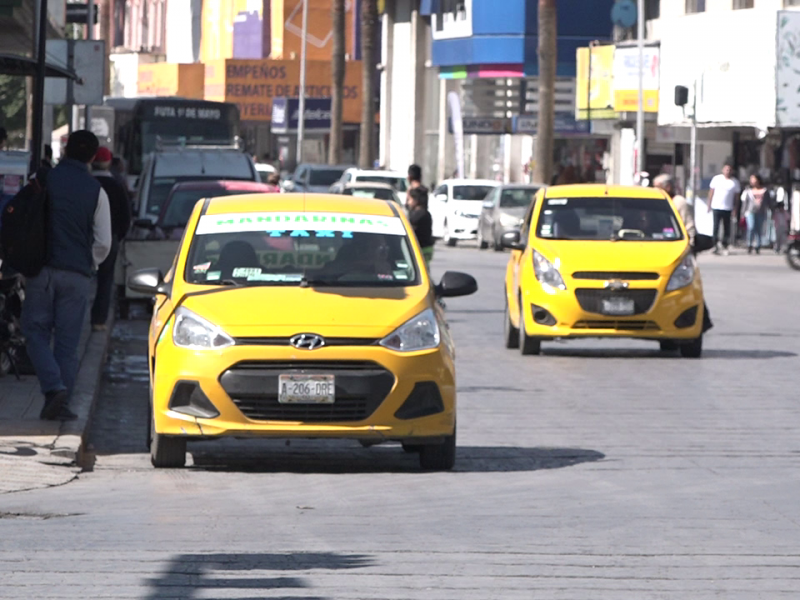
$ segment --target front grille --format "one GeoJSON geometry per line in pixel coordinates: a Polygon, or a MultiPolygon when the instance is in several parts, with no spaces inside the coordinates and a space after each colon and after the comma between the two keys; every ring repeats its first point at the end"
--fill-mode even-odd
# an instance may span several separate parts
{"type": "Polygon", "coordinates": [[[632,299],[634,303],[634,310],[633,315],[643,314],[648,312],[654,304],[658,290],[652,289],[643,289],[612,291],[601,289],[576,289],[575,292],[576,297],[582,309],[587,312],[603,314],[603,299],[622,298],[632,299]]]}
{"type": "Polygon", "coordinates": [[[583,329],[592,330],[607,329],[621,331],[656,331],[660,330],[658,324],[652,321],[634,320],[586,320],[577,322],[573,325],[573,329],[583,329]]]}
{"type": "Polygon", "coordinates": [[[573,279],[580,280],[601,280],[601,281],[617,279],[618,280],[636,281],[645,280],[659,280],[659,274],[650,272],[622,272],[586,271],[579,271],[572,274],[573,279]]]}
{"type": "Polygon", "coordinates": [[[220,384],[240,411],[249,419],[259,421],[285,421],[313,423],[353,422],[363,420],[371,416],[389,394],[395,383],[394,375],[376,363],[364,361],[249,361],[235,364],[221,375],[220,384]],[[335,400],[333,404],[282,404],[278,402],[278,380],[280,374],[301,375],[327,374],[335,376],[335,400]]]}

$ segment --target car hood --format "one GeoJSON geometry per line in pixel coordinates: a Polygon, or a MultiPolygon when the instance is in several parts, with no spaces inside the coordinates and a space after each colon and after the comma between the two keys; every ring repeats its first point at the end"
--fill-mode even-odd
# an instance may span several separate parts
{"type": "Polygon", "coordinates": [[[527,209],[526,207],[502,207],[498,209],[501,214],[505,214],[517,218],[522,219],[524,216],[527,209]]]}
{"type": "Polygon", "coordinates": [[[448,203],[453,211],[457,210],[465,214],[476,216],[479,216],[482,210],[482,202],[475,200],[450,200],[448,203]]]}
{"type": "Polygon", "coordinates": [[[183,303],[184,306],[220,327],[233,337],[286,337],[301,333],[312,333],[332,337],[351,337],[382,338],[409,319],[430,306],[430,288],[420,285],[406,288],[313,288],[268,286],[229,288],[187,296],[183,303]]]}
{"type": "Polygon", "coordinates": [[[604,241],[548,240],[536,239],[533,247],[551,261],[560,260],[559,269],[562,273],[570,275],[576,271],[637,271],[658,272],[662,274],[669,275],[674,265],[682,258],[688,247],[686,240],[641,242],[633,241],[604,241]]]}

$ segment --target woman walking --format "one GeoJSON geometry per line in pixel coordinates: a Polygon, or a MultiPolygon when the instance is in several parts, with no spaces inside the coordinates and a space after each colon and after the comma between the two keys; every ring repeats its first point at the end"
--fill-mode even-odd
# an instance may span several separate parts
{"type": "Polygon", "coordinates": [[[742,195],[742,214],[744,215],[747,227],[747,234],[748,254],[751,254],[755,248],[756,255],[760,253],[760,248],[762,244],[762,232],[765,218],[769,205],[769,193],[767,189],[764,185],[761,176],[757,174],[753,174],[750,178],[750,184],[745,190],[742,195]]]}
{"type": "Polygon", "coordinates": [[[413,228],[422,251],[423,256],[428,266],[433,256],[434,240],[432,234],[432,218],[428,208],[428,194],[425,188],[419,187],[409,189],[407,203],[409,220],[413,228]]]}

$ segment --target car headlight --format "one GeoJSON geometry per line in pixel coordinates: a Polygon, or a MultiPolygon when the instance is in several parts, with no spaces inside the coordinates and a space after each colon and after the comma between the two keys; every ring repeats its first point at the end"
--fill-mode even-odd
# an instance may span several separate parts
{"type": "Polygon", "coordinates": [[[172,334],[174,344],[179,347],[190,349],[221,349],[234,345],[235,341],[221,329],[186,308],[180,307],[175,311],[175,321],[172,334]]]}
{"type": "Polygon", "coordinates": [[[402,352],[407,352],[432,349],[438,347],[440,340],[440,332],[435,313],[432,309],[427,309],[405,323],[381,341],[380,345],[390,349],[402,352]]]}
{"type": "Polygon", "coordinates": [[[694,255],[690,253],[684,257],[675,269],[670,278],[666,288],[666,292],[677,290],[685,287],[689,285],[694,281],[696,269],[696,264],[694,255]]]}
{"type": "Polygon", "coordinates": [[[548,286],[555,289],[566,290],[566,285],[558,269],[538,251],[533,250],[533,262],[536,279],[545,286],[548,286]]]}
{"type": "Polygon", "coordinates": [[[512,215],[505,213],[500,213],[500,222],[503,227],[516,227],[522,224],[522,219],[512,215]]]}

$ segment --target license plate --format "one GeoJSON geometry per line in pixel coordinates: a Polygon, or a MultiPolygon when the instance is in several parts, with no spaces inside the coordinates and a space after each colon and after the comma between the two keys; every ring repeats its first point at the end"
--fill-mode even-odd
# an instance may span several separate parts
{"type": "Polygon", "coordinates": [[[286,404],[333,404],[335,399],[335,379],[333,375],[291,375],[281,374],[279,378],[279,387],[278,402],[286,404]]]}
{"type": "Polygon", "coordinates": [[[635,311],[634,299],[619,297],[617,298],[606,298],[602,300],[602,309],[604,314],[613,315],[632,315],[635,311]]]}

